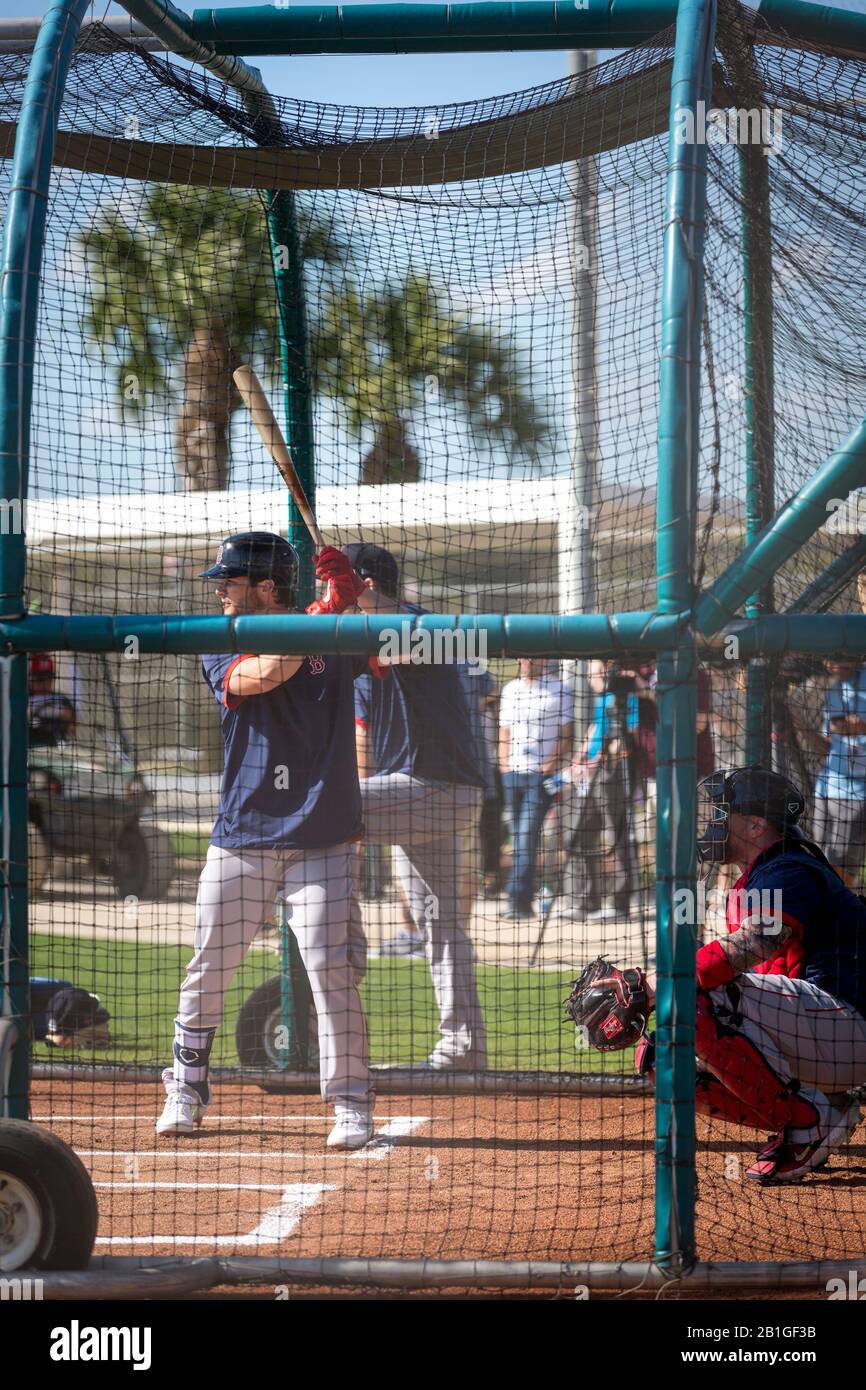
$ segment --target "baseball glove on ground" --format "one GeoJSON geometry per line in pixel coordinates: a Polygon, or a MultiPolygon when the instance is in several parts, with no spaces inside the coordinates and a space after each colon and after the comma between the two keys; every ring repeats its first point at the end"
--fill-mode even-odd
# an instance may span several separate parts
{"type": "Polygon", "coordinates": [[[572,984],[571,991],[565,1003],[567,1013],[592,1047],[602,1051],[623,1049],[633,1044],[645,1034],[651,1009],[647,992],[645,973],[637,967],[621,970],[599,956],[572,984]]]}

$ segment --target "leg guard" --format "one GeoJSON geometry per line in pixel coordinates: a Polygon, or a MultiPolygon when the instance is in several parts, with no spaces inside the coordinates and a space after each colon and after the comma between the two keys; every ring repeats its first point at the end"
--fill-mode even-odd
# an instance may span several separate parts
{"type": "Polygon", "coordinates": [[[764,1114],[740,1100],[721,1083],[717,1078],[707,1071],[699,1071],[697,1076],[695,1108],[697,1112],[710,1118],[725,1119],[737,1124],[766,1131],[768,1122],[764,1114]]]}
{"type": "Polygon", "coordinates": [[[173,1074],[175,1079],[190,1087],[198,1093],[205,1104],[209,1103],[210,1095],[208,1080],[209,1057],[216,1029],[196,1029],[175,1020],[175,1028],[173,1074]]]}
{"type": "Polygon", "coordinates": [[[732,1004],[731,1009],[717,1010],[706,992],[698,990],[696,1026],[696,1052],[702,1067],[719,1081],[735,1102],[740,1102],[752,1119],[741,1122],[777,1132],[788,1125],[809,1130],[819,1123],[819,1113],[811,1102],[799,1096],[800,1083],[794,1078],[783,1079],[773,1069],[754,1043],[739,1030],[740,1018],[736,1011],[736,989],[733,985],[727,991],[732,1004]]]}

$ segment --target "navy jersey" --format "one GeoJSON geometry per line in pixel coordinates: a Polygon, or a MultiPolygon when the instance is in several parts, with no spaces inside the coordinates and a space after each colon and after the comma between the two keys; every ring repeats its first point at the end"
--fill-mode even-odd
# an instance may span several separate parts
{"type": "Polygon", "coordinates": [[[354,742],[353,679],[365,659],[334,656],[307,656],[294,676],[268,693],[244,697],[233,696],[225,690],[230,673],[244,656],[226,654],[203,657],[202,666],[207,681],[221,709],[225,759],[218,814],[211,842],[224,849],[314,849],[331,847],[358,837],[362,829],[360,792],[354,742]]]}
{"type": "MultiPolygon", "coordinates": [[[[374,773],[405,773],[422,779],[483,787],[483,778],[458,664],[394,665],[384,680],[365,672],[355,683],[355,718],[368,730],[374,773]]],[[[425,611],[407,603],[405,611],[418,614],[425,611]]]]}
{"type": "MultiPolygon", "coordinates": [[[[760,854],[736,887],[744,889],[747,903],[779,917],[794,933],[773,959],[751,968],[761,973],[782,973],[794,978],[801,977],[857,1009],[866,1018],[866,903],[846,885],[834,870],[797,843],[779,841],[760,854]]],[[[729,920],[729,929],[736,929],[737,922],[729,920]]]]}

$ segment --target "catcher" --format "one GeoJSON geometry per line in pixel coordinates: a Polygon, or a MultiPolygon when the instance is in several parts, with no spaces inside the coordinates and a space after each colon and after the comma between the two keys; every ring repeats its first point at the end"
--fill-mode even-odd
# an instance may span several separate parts
{"type": "MultiPolygon", "coordinates": [[[[775,1131],[746,1174],[760,1183],[798,1182],[827,1162],[861,1121],[860,1107],[849,1093],[866,1079],[866,903],[846,886],[818,846],[797,825],[805,805],[801,792],[785,778],[757,766],[712,774],[699,785],[710,807],[710,819],[696,846],[702,863],[748,865],[726,899],[728,937],[702,945],[697,952],[697,1111],[755,1128],[775,1131]]],[[[605,1051],[637,1044],[636,1063],[640,1074],[654,1076],[654,1043],[646,1028],[654,1002],[653,984],[640,969],[620,970],[599,959],[575,981],[566,1008],[591,1045],[605,1051]]]]}

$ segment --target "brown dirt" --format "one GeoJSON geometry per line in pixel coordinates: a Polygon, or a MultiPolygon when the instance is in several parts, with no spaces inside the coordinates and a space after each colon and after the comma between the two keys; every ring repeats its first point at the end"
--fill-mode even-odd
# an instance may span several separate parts
{"type": "MultiPolygon", "coordinates": [[[[96,1182],[101,1215],[97,1254],[324,1256],[602,1260],[647,1259],[652,1253],[654,1209],[652,1104],[642,1098],[384,1096],[376,1105],[377,1130],[392,1117],[413,1117],[421,1122],[386,1151],[375,1147],[350,1156],[325,1151],[329,1114],[317,1097],[266,1095],[254,1087],[221,1086],[199,1137],[157,1140],[152,1127],[163,1097],[157,1085],[33,1082],[33,1114],[80,1153],[96,1182]],[[281,1201],[283,1185],[328,1184],[289,1233],[274,1235],[272,1226],[258,1245],[245,1239],[281,1201]],[[171,1238],[195,1236],[195,1244],[171,1238]]],[[[750,1131],[700,1122],[698,1248],[701,1260],[778,1261],[863,1258],[866,1233],[866,1150],[861,1135],[808,1182],[792,1188],[755,1188],[740,1176],[763,1139],[750,1131]]]]}

